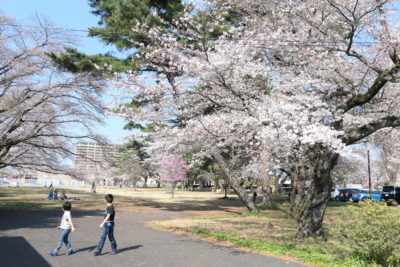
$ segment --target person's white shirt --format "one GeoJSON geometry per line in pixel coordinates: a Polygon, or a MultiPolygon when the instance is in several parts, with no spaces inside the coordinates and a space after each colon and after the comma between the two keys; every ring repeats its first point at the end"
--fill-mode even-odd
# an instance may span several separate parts
{"type": "Polygon", "coordinates": [[[71,224],[70,226],[69,219],[71,218],[71,214],[70,211],[64,211],[64,214],[63,214],[60,226],[61,229],[71,229],[71,224]]]}

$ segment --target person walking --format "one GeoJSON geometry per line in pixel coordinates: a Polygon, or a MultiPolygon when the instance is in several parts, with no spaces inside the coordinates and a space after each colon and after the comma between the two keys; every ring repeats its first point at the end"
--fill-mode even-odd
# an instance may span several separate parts
{"type": "Polygon", "coordinates": [[[75,231],[75,228],[73,222],[72,223],[71,213],[70,211],[72,207],[71,202],[65,202],[62,207],[64,213],[62,217],[60,226],[57,227],[57,229],[61,229],[61,231],[57,246],[55,250],[48,251],[48,254],[52,256],[56,256],[61,248],[62,247],[62,243],[64,242],[67,248],[67,250],[66,255],[70,255],[73,254],[72,246],[71,245],[68,239],[68,237],[71,231],[75,231]]]}
{"type": "Polygon", "coordinates": [[[111,248],[112,250],[107,254],[112,255],[113,255],[117,253],[117,246],[116,241],[114,236],[115,216],[115,210],[113,204],[112,205],[113,199],[113,195],[108,193],[105,197],[106,209],[104,213],[105,213],[105,217],[101,224],[100,223],[99,228],[103,228],[102,233],[99,241],[97,246],[93,251],[94,256],[98,256],[100,255],[104,245],[106,237],[108,236],[109,240],[111,243],[111,248]]]}

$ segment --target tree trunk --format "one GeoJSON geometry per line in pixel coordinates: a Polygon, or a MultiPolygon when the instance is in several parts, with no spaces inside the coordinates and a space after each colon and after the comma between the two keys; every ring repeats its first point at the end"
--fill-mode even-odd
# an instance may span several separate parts
{"type": "Polygon", "coordinates": [[[298,224],[298,230],[297,237],[313,237],[323,235],[323,230],[322,225],[327,203],[329,199],[332,182],[330,174],[331,171],[337,162],[338,154],[325,149],[320,146],[316,145],[309,150],[313,155],[312,160],[313,164],[307,167],[306,164],[296,167],[292,177],[291,204],[291,211],[298,224]],[[310,182],[308,192],[305,192],[305,187],[309,181],[310,182]]]}
{"type": "Polygon", "coordinates": [[[262,195],[262,204],[267,205],[271,205],[273,201],[272,196],[272,190],[270,184],[270,177],[265,177],[265,178],[261,180],[259,186],[258,184],[257,191],[258,195],[262,195]]]}
{"type": "Polygon", "coordinates": [[[235,192],[238,196],[241,202],[247,207],[249,211],[257,213],[261,212],[253,201],[251,196],[249,196],[245,190],[240,184],[239,180],[234,178],[235,177],[225,160],[220,154],[216,154],[215,157],[217,161],[221,168],[221,169],[225,176],[229,181],[231,186],[235,192]]]}
{"type": "Polygon", "coordinates": [[[268,171],[270,169],[269,154],[269,150],[268,146],[264,145],[263,146],[260,154],[260,158],[264,164],[265,168],[260,180],[258,180],[258,185],[257,190],[256,192],[260,195],[262,195],[262,204],[265,205],[271,205],[272,203],[272,194],[271,181],[271,177],[268,171]]]}
{"type": "Polygon", "coordinates": [[[274,192],[277,193],[282,193],[282,186],[280,182],[280,177],[275,177],[274,180],[275,189],[274,192]]]}
{"type": "Polygon", "coordinates": [[[271,205],[273,201],[272,196],[272,191],[270,187],[271,186],[261,186],[260,190],[262,194],[262,204],[267,205],[271,205]]]}
{"type": "Polygon", "coordinates": [[[212,190],[213,192],[217,192],[220,188],[221,189],[220,185],[219,184],[219,179],[215,179],[213,180],[214,182],[214,186],[212,190]]]}
{"type": "Polygon", "coordinates": [[[144,181],[143,188],[147,188],[147,185],[148,177],[146,174],[144,177],[144,181]]]}
{"type": "Polygon", "coordinates": [[[189,190],[194,191],[195,190],[194,185],[194,183],[195,179],[191,179],[187,181],[188,186],[189,190]]]}

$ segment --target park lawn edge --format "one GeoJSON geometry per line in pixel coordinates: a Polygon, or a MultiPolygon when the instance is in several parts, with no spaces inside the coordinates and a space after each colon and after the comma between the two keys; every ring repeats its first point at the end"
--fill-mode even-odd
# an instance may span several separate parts
{"type": "MultiPolygon", "coordinates": [[[[196,233],[193,231],[186,231],[180,228],[176,228],[162,225],[157,223],[160,221],[154,221],[149,223],[146,225],[152,229],[169,232],[193,238],[199,239],[206,242],[211,243],[222,246],[229,247],[234,247],[239,250],[254,253],[273,257],[279,259],[292,262],[294,263],[305,264],[305,263],[296,258],[292,257],[289,255],[280,255],[265,251],[259,251],[253,250],[247,247],[238,246],[233,243],[226,240],[219,240],[215,238],[210,236],[206,236],[196,233]]],[[[316,265],[308,265],[309,266],[318,266],[316,265]]],[[[196,219],[200,219],[197,216],[196,219]]]]}
{"type": "MultiPolygon", "coordinates": [[[[301,246],[297,246],[293,244],[281,244],[269,242],[256,238],[252,238],[224,232],[211,232],[201,227],[191,227],[190,229],[164,225],[159,223],[162,221],[153,221],[148,223],[148,226],[153,229],[171,232],[199,239],[208,242],[224,246],[234,247],[241,250],[273,257],[284,260],[309,266],[349,267],[350,266],[375,266],[353,257],[342,258],[338,258],[331,254],[328,254],[321,250],[316,250],[301,246]]],[[[193,219],[199,219],[199,217],[193,217],[193,219]]],[[[202,218],[205,219],[213,219],[211,218],[202,218]]]]}

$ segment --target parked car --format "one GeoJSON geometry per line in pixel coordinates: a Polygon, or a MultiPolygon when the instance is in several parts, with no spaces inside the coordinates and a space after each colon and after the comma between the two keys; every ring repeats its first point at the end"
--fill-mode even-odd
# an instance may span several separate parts
{"type": "Polygon", "coordinates": [[[330,199],[332,200],[339,201],[339,195],[341,188],[332,188],[331,190],[331,194],[330,199]]]}
{"type": "Polygon", "coordinates": [[[372,190],[371,193],[371,197],[369,194],[369,190],[361,190],[358,192],[353,194],[352,197],[353,202],[366,201],[369,199],[371,199],[375,201],[380,201],[381,199],[381,192],[376,190],[372,190]]]}
{"type": "Polygon", "coordinates": [[[398,187],[387,185],[389,186],[383,186],[381,194],[381,199],[386,201],[391,200],[391,199],[397,201],[395,202],[400,203],[400,187],[398,187]]]}
{"type": "Polygon", "coordinates": [[[352,195],[355,193],[357,193],[362,190],[358,189],[350,188],[346,188],[344,189],[340,189],[339,192],[339,200],[342,201],[348,201],[352,199],[352,195]]]}

